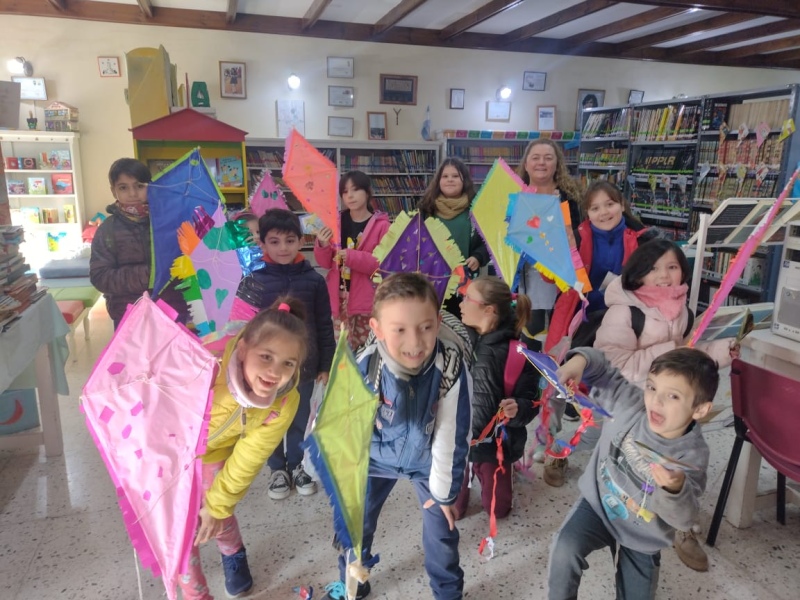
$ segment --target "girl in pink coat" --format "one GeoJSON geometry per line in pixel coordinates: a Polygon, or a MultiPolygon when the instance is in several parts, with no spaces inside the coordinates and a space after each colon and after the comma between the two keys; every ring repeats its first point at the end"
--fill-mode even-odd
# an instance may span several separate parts
{"type": "Polygon", "coordinates": [[[371,279],[378,267],[378,262],[371,253],[389,229],[390,223],[387,213],[370,211],[370,204],[373,198],[369,176],[360,171],[350,171],[341,178],[339,184],[339,193],[345,208],[341,211],[341,238],[338,246],[333,244],[331,228],[323,228],[318,234],[314,249],[314,256],[320,266],[329,270],[326,277],[337,338],[340,330],[339,324],[344,321],[349,332],[348,342],[354,350],[365,342],[370,330],[369,323],[376,286],[371,279]]]}

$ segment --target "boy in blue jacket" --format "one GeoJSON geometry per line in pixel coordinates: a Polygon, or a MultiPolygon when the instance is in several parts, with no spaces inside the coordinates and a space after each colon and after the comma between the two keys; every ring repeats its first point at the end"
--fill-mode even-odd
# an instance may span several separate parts
{"type": "MultiPolygon", "coordinates": [[[[358,356],[358,366],[368,383],[378,390],[380,400],[371,442],[363,541],[362,564],[370,564],[373,539],[381,509],[399,478],[410,479],[423,509],[423,544],[426,568],[434,598],[438,600],[460,600],[463,592],[463,572],[459,564],[459,534],[455,526],[454,506],[465,472],[471,432],[471,380],[458,344],[438,338],[440,325],[439,300],[433,287],[424,276],[413,273],[396,273],[385,279],[376,290],[370,325],[377,340],[367,345],[358,356]]],[[[336,600],[346,597],[344,587],[346,560],[343,554],[339,558],[340,581],[328,587],[327,599],[336,600]]],[[[370,592],[369,581],[358,585],[357,600],[365,599],[370,592]]]]}
{"type": "Polygon", "coordinates": [[[283,209],[269,209],[258,220],[259,237],[264,255],[264,267],[255,271],[241,282],[236,295],[258,309],[268,308],[278,297],[291,296],[300,300],[305,305],[308,353],[302,367],[298,389],[300,401],[296,415],[286,435],[286,450],[281,443],[267,462],[272,471],[267,494],[274,500],[287,499],[293,486],[300,495],[311,495],[317,491],[316,483],[304,470],[302,464],[303,454],[302,443],[310,413],[310,401],[315,381],[326,384],[335,349],[330,302],[325,280],[301,254],[302,232],[299,218],[293,212],[283,209]]]}

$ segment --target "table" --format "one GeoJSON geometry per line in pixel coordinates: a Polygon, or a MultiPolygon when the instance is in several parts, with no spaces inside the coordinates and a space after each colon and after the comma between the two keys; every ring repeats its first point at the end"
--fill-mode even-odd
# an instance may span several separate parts
{"type": "Polygon", "coordinates": [[[22,313],[21,317],[6,331],[0,334],[0,392],[10,388],[17,377],[24,372],[31,363],[35,364],[36,380],[40,419],[40,427],[36,430],[0,436],[0,449],[21,449],[35,447],[44,444],[46,456],[60,456],[63,451],[63,445],[58,398],[58,394],[68,395],[69,391],[64,371],[64,367],[68,354],[65,336],[69,332],[69,328],[61,315],[52,296],[46,294],[22,313]]]}
{"type": "MultiPolygon", "coordinates": [[[[776,499],[776,490],[758,492],[758,483],[762,457],[752,444],[744,443],[732,484],[725,514],[728,521],[737,528],[746,528],[752,525],[754,512],[775,507],[776,499]]],[[[800,343],[774,334],[769,330],[758,330],[750,333],[742,342],[741,360],[788,376],[794,379],[800,379],[800,343]]],[[[787,485],[787,501],[800,506],[800,493],[787,485]]]]}

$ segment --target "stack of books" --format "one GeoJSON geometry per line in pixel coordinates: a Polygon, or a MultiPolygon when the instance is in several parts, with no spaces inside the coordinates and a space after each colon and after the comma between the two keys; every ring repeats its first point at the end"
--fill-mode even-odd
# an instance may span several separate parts
{"type": "Polygon", "coordinates": [[[46,289],[37,290],[38,277],[34,274],[27,273],[30,269],[19,249],[20,245],[24,240],[24,230],[22,226],[6,225],[0,227],[0,332],[5,331],[13,322],[17,320],[22,312],[46,293],[46,289]]]}

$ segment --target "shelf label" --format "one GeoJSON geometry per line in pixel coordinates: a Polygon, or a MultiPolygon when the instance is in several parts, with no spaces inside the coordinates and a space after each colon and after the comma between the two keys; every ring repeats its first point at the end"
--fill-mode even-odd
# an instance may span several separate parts
{"type": "Polygon", "coordinates": [[[769,124],[763,121],[757,125],[755,131],[756,135],[757,147],[761,147],[769,134],[771,129],[769,124]]]}

